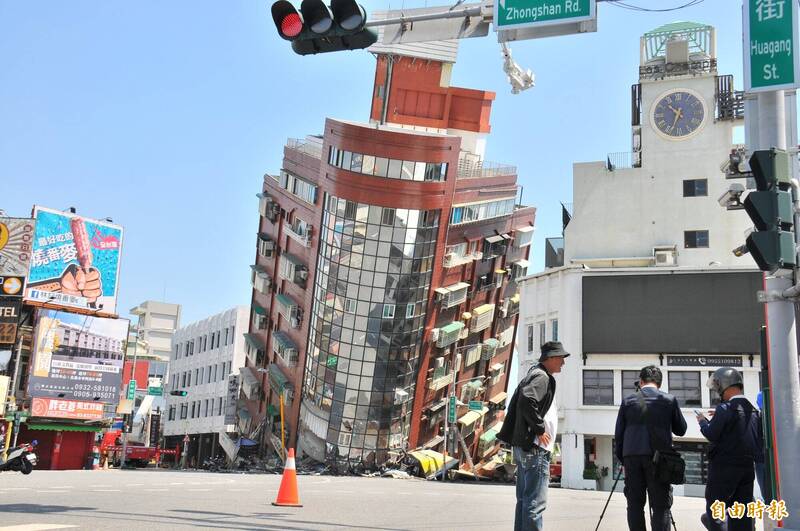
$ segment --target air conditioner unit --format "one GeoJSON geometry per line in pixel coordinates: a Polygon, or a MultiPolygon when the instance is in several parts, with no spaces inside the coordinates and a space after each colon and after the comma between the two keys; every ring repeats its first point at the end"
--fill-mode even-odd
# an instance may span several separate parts
{"type": "Polygon", "coordinates": [[[673,245],[668,247],[654,247],[653,250],[655,266],[672,266],[676,265],[677,259],[677,249],[673,245]]]}
{"type": "Polygon", "coordinates": [[[263,243],[265,250],[271,251],[275,249],[275,242],[272,240],[265,240],[263,243]]]}
{"type": "Polygon", "coordinates": [[[444,263],[445,267],[447,267],[452,263],[455,261],[456,255],[455,253],[449,253],[445,255],[444,259],[444,263]]]}
{"type": "Polygon", "coordinates": [[[431,330],[430,339],[430,340],[434,342],[438,341],[440,333],[440,329],[439,328],[435,328],[431,330]]]}
{"type": "Polygon", "coordinates": [[[304,269],[305,270],[299,270],[297,274],[299,278],[303,280],[307,280],[308,279],[309,271],[304,269]]]}
{"type": "Polygon", "coordinates": [[[396,405],[404,403],[408,398],[408,392],[402,389],[396,387],[395,391],[394,402],[396,405]]]}
{"type": "Polygon", "coordinates": [[[300,321],[298,317],[292,317],[290,320],[290,326],[293,328],[299,328],[300,326],[300,321]]]}
{"type": "Polygon", "coordinates": [[[501,308],[499,312],[500,317],[504,318],[508,316],[508,308],[509,307],[505,306],[501,308]]]}
{"type": "Polygon", "coordinates": [[[435,368],[439,369],[444,367],[444,358],[442,357],[437,357],[439,358],[435,358],[434,362],[435,368]]]}

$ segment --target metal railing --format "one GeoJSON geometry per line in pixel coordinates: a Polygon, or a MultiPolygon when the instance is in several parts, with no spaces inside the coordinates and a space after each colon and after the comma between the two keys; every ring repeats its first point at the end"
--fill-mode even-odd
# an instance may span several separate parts
{"type": "Polygon", "coordinates": [[[289,138],[286,144],[287,148],[309,155],[316,158],[322,158],[322,145],[320,144],[301,139],[289,138]]]}
{"type": "Polygon", "coordinates": [[[608,171],[613,171],[617,169],[621,169],[640,168],[642,159],[641,156],[641,152],[619,152],[615,153],[609,153],[607,156],[606,167],[608,171]]]}
{"type": "Polygon", "coordinates": [[[517,168],[516,166],[478,160],[474,161],[466,159],[460,159],[458,165],[458,179],[487,178],[500,176],[517,175],[517,168]]]}

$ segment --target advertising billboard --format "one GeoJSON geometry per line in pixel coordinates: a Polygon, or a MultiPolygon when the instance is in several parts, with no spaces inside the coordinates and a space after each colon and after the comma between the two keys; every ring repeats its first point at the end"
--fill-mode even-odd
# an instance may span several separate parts
{"type": "Polygon", "coordinates": [[[35,397],[93,401],[114,404],[118,402],[123,368],[125,344],[128,332],[129,320],[104,318],[87,315],[74,314],[54,309],[40,309],[37,313],[37,322],[34,337],[33,358],[28,387],[29,395],[35,397]]]}
{"type": "MultiPolygon", "coordinates": [[[[22,305],[22,300],[18,298],[0,296],[0,344],[10,345],[14,343],[16,339],[18,324],[20,317],[20,313],[22,305]]],[[[0,395],[0,399],[4,398],[0,395]]]]}
{"type": "Polygon", "coordinates": [[[23,277],[27,275],[32,249],[35,223],[33,219],[0,217],[0,277],[12,276],[23,277]]]}
{"type": "Polygon", "coordinates": [[[25,300],[43,302],[69,307],[101,311],[108,314],[115,314],[118,279],[123,232],[121,227],[106,221],[100,221],[67,213],[36,206],[33,213],[36,221],[25,300]]]}
{"type": "Polygon", "coordinates": [[[98,402],[90,402],[67,400],[44,398],[33,398],[31,405],[31,416],[36,417],[68,419],[87,420],[94,421],[103,419],[103,404],[98,402]]]}

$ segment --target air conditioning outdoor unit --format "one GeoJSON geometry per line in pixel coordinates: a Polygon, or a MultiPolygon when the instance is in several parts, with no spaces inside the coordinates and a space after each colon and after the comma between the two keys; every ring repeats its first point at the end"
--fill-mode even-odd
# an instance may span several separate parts
{"type": "Polygon", "coordinates": [[[290,326],[293,328],[299,328],[300,326],[300,321],[298,317],[292,317],[290,320],[290,326]]]}
{"type": "Polygon", "coordinates": [[[401,404],[405,402],[408,398],[408,392],[402,389],[396,387],[395,392],[394,403],[397,404],[401,404]]]}
{"type": "Polygon", "coordinates": [[[430,340],[434,342],[438,341],[440,333],[440,329],[439,328],[435,328],[431,330],[430,340]]]}
{"type": "Polygon", "coordinates": [[[653,250],[655,266],[672,266],[676,265],[677,259],[677,250],[675,246],[665,246],[663,247],[654,247],[653,250]]]}
{"type": "Polygon", "coordinates": [[[442,357],[437,357],[439,358],[435,358],[434,362],[435,368],[439,369],[444,367],[444,358],[442,357]]]}
{"type": "Polygon", "coordinates": [[[297,272],[299,278],[303,280],[307,280],[308,279],[309,271],[307,270],[301,270],[297,272]]]}
{"type": "Polygon", "coordinates": [[[455,261],[456,254],[454,253],[449,253],[445,255],[444,259],[444,263],[445,267],[449,266],[451,263],[455,261]]]}
{"type": "Polygon", "coordinates": [[[500,307],[499,316],[503,318],[507,317],[508,313],[508,308],[509,307],[505,306],[501,308],[500,307]]]}

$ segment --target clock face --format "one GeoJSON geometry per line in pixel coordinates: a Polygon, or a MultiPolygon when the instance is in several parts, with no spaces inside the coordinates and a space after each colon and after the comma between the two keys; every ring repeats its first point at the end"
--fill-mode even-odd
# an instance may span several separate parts
{"type": "Polygon", "coordinates": [[[705,114],[705,106],[700,96],[685,90],[678,90],[669,93],[657,100],[652,110],[652,122],[657,131],[669,138],[678,140],[687,138],[697,131],[704,122],[705,114]]]}

